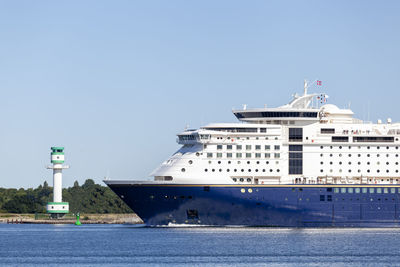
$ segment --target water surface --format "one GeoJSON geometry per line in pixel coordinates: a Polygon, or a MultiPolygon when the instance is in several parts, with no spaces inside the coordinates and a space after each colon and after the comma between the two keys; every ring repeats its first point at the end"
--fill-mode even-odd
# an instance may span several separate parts
{"type": "Polygon", "coordinates": [[[0,264],[11,266],[31,265],[98,266],[121,266],[126,264],[141,266],[303,266],[379,266],[400,265],[400,229],[292,229],[270,228],[179,228],[143,228],[127,225],[54,225],[0,224],[0,264]]]}

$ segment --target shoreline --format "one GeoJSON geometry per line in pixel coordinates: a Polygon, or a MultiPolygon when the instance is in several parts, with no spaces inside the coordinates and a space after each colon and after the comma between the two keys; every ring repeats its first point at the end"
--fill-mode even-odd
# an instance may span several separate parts
{"type": "MultiPolygon", "coordinates": [[[[35,214],[9,214],[11,213],[3,214],[0,213],[0,224],[75,224],[76,220],[74,217],[68,216],[67,218],[53,219],[47,218],[43,218],[43,215],[41,214],[40,218],[35,218],[35,214]]],[[[128,214],[81,214],[80,220],[81,224],[143,224],[143,221],[134,213],[130,213],[128,214]]]]}

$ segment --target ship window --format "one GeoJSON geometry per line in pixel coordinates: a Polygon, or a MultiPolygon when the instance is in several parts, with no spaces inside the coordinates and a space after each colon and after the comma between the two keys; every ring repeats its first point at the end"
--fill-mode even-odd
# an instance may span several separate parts
{"type": "Polygon", "coordinates": [[[335,129],[333,128],[321,128],[321,134],[333,134],[335,133],[335,129]]]}
{"type": "Polygon", "coordinates": [[[236,153],[236,158],[242,158],[242,153],[236,153]]]}
{"type": "Polygon", "coordinates": [[[327,192],[332,192],[332,188],[327,188],[327,192]]]}
{"type": "Polygon", "coordinates": [[[353,188],[348,188],[348,193],[353,193],[353,188]]]}
{"type": "Polygon", "coordinates": [[[327,201],[332,201],[332,195],[327,195],[327,201]]]}
{"type": "Polygon", "coordinates": [[[227,158],[232,158],[232,153],[227,153],[227,158]]]}
{"type": "Polygon", "coordinates": [[[396,191],[395,188],[389,188],[392,190],[390,190],[393,195],[396,191]]]}
{"type": "Polygon", "coordinates": [[[236,145],[236,149],[239,150],[243,149],[242,148],[242,145],[236,145]]]}
{"type": "Polygon", "coordinates": [[[207,153],[207,158],[212,158],[213,157],[213,153],[207,153]]]}
{"type": "Polygon", "coordinates": [[[368,189],[369,188],[362,188],[362,193],[367,193],[368,189]]]}
{"type": "Polygon", "coordinates": [[[270,145],[265,145],[265,150],[270,150],[270,145]]]}
{"type": "Polygon", "coordinates": [[[356,194],[360,193],[360,188],[355,188],[355,193],[358,193],[356,194]]]}
{"type": "Polygon", "coordinates": [[[251,153],[246,153],[246,158],[251,158],[251,153]]]}
{"type": "Polygon", "coordinates": [[[289,128],[289,141],[292,142],[302,142],[303,136],[303,129],[301,128],[289,128]]]}
{"type": "Polygon", "coordinates": [[[251,150],[251,145],[246,145],[246,150],[251,150]]]}
{"type": "Polygon", "coordinates": [[[354,136],[353,138],[353,142],[394,142],[394,137],[380,136],[375,137],[367,136],[354,136]]]}
{"type": "Polygon", "coordinates": [[[227,150],[232,150],[232,145],[227,145],[227,150]]]}
{"type": "Polygon", "coordinates": [[[205,172],[209,171],[207,170],[209,169],[205,169],[205,172]]]}
{"type": "Polygon", "coordinates": [[[274,158],[280,158],[280,153],[274,153],[274,158]]]}
{"type": "Polygon", "coordinates": [[[375,188],[369,188],[369,193],[375,193],[375,188]]]}
{"type": "Polygon", "coordinates": [[[346,188],[341,188],[340,192],[341,190],[341,193],[346,193],[346,188]]]}
{"type": "Polygon", "coordinates": [[[385,194],[389,193],[388,190],[388,188],[383,188],[383,193],[385,194]]]}
{"type": "Polygon", "coordinates": [[[217,145],[217,150],[222,150],[222,145],[217,145]]]}
{"type": "Polygon", "coordinates": [[[255,153],[255,157],[257,158],[261,158],[261,153],[255,153]]]}
{"type": "Polygon", "coordinates": [[[332,142],[347,142],[349,141],[349,137],[347,136],[332,136],[332,142]]]}
{"type": "Polygon", "coordinates": [[[260,132],[262,133],[266,133],[267,129],[265,128],[260,128],[260,132]]]}
{"type": "Polygon", "coordinates": [[[381,192],[382,194],[382,188],[377,188],[376,192],[380,194],[381,192]]]}
{"type": "Polygon", "coordinates": [[[270,153],[266,153],[264,154],[265,158],[270,158],[271,154],[270,153]]]}
{"type": "Polygon", "coordinates": [[[261,145],[256,145],[255,148],[257,150],[261,150],[261,145]]]}
{"type": "Polygon", "coordinates": [[[320,201],[325,201],[325,195],[320,195],[320,201]]]}
{"type": "Polygon", "coordinates": [[[222,153],[217,153],[217,158],[222,158],[222,153]]]}
{"type": "Polygon", "coordinates": [[[274,148],[274,150],[280,150],[280,146],[279,145],[275,145],[274,148]]]}

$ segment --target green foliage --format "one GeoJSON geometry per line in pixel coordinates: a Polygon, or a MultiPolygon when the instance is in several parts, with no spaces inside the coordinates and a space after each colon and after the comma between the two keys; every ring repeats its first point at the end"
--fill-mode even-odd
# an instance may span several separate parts
{"type": "MultiPolygon", "coordinates": [[[[115,195],[108,187],[97,184],[91,179],[87,179],[83,185],[79,187],[79,183],[75,181],[74,186],[69,188],[63,189],[63,201],[69,202],[70,212],[93,213],[129,213],[133,211],[115,195]]],[[[52,201],[52,192],[53,188],[48,186],[47,182],[44,182],[43,186],[41,185],[35,189],[30,188],[28,189],[10,189],[0,188],[0,212],[15,213],[42,213],[46,212],[45,207],[48,202],[52,201]]]]}

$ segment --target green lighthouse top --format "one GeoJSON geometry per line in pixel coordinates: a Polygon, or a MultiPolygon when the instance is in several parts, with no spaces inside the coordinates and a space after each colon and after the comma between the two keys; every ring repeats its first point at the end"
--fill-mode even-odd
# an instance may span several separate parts
{"type": "Polygon", "coordinates": [[[52,153],[53,154],[60,153],[64,154],[64,147],[51,147],[52,153]]]}

